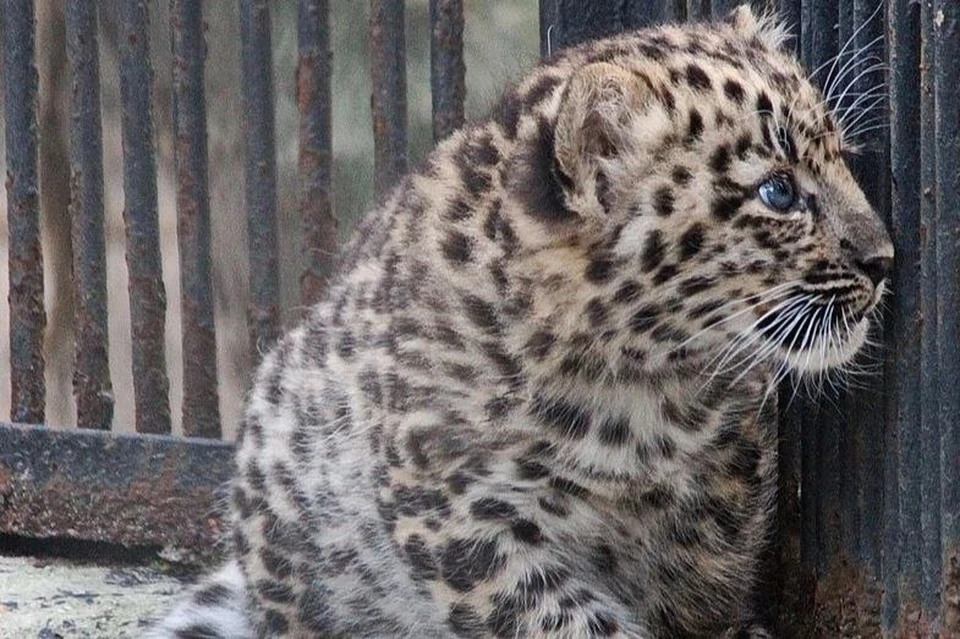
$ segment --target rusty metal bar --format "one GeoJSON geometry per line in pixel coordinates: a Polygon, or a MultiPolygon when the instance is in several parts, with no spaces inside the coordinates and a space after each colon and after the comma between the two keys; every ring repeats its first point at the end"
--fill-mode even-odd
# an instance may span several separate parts
{"type": "MultiPolygon", "coordinates": [[[[884,362],[875,375],[859,380],[858,387],[845,389],[840,447],[840,527],[843,555],[833,563],[849,558],[859,563],[859,579],[865,586],[859,602],[863,610],[876,608],[879,596],[878,584],[882,573],[882,548],[884,527],[875,524],[884,518],[885,476],[883,472],[886,442],[895,432],[896,414],[895,361],[884,357],[888,350],[868,346],[861,361],[884,362]]],[[[838,52],[843,51],[837,67],[847,63],[853,70],[838,82],[837,92],[850,85],[850,94],[857,94],[840,106],[851,142],[862,146],[861,153],[848,157],[849,165],[871,204],[891,228],[890,138],[888,128],[873,125],[889,117],[889,105],[886,96],[884,70],[871,62],[887,60],[885,45],[885,15],[875,0],[854,0],[841,4],[838,52]]],[[[896,306],[883,313],[880,328],[874,335],[875,341],[892,345],[892,314],[906,310],[896,306]]]]}
{"type": "MultiPolygon", "coordinates": [[[[933,15],[931,3],[893,2],[889,11],[889,25],[905,24],[900,29],[889,28],[890,32],[906,30],[909,39],[898,46],[891,45],[891,53],[901,52],[891,58],[891,96],[895,102],[898,55],[911,55],[917,60],[903,60],[903,76],[916,75],[919,110],[913,110],[913,119],[919,118],[915,127],[920,153],[892,148],[892,157],[919,157],[920,174],[917,178],[919,205],[916,226],[912,240],[916,247],[912,252],[909,244],[896,243],[898,268],[901,262],[906,269],[919,272],[917,288],[920,320],[915,330],[920,343],[918,367],[920,379],[917,397],[920,425],[920,458],[926,466],[920,473],[922,556],[921,606],[927,619],[939,618],[942,572],[941,512],[942,508],[939,464],[941,448],[938,389],[936,235],[936,137],[934,90],[934,57],[933,38],[922,36],[933,31],[933,15]]],[[[891,132],[897,132],[897,111],[891,110],[891,132]]],[[[897,339],[904,339],[895,327],[897,339]]],[[[895,184],[900,182],[894,172],[895,184]]],[[[895,220],[902,215],[897,211],[895,220]]],[[[895,284],[895,296],[899,287],[895,284]]]]}
{"type": "Polygon", "coordinates": [[[277,208],[273,71],[272,66],[270,2],[266,0],[240,0],[240,21],[243,121],[245,136],[245,186],[251,297],[248,312],[248,322],[253,360],[259,362],[260,355],[276,341],[280,334],[279,301],[280,282],[278,261],[277,208]]]}
{"type": "Polygon", "coordinates": [[[370,0],[370,20],[369,27],[371,47],[372,111],[374,138],[374,186],[377,199],[382,201],[390,190],[407,171],[407,122],[404,19],[404,0],[370,0]]]}
{"type": "Polygon", "coordinates": [[[686,0],[685,5],[686,16],[689,21],[702,21],[711,17],[711,4],[710,0],[686,0]]]}
{"type": "Polygon", "coordinates": [[[3,19],[5,92],[5,126],[7,166],[6,188],[9,241],[9,272],[11,403],[11,420],[24,423],[42,423],[44,419],[45,395],[43,340],[46,319],[43,305],[44,289],[39,214],[37,117],[38,101],[38,76],[35,64],[35,39],[34,2],[30,0],[5,3],[3,19]]]}
{"type": "Polygon", "coordinates": [[[172,55],[174,144],[177,188],[178,238],[181,290],[183,373],[183,397],[182,420],[184,435],[219,438],[221,434],[217,387],[217,352],[214,317],[214,301],[211,278],[212,265],[210,247],[211,243],[204,71],[205,48],[202,0],[170,0],[172,55]]]}
{"type": "Polygon", "coordinates": [[[438,142],[463,125],[464,121],[465,74],[463,35],[464,27],[463,0],[430,0],[429,11],[431,30],[431,74],[433,139],[438,142]]]}
{"type": "Polygon", "coordinates": [[[547,57],[563,48],[575,45],[588,40],[613,35],[624,29],[622,0],[594,0],[590,2],[582,2],[578,0],[540,0],[540,40],[542,57],[547,57]]]}
{"type": "Polygon", "coordinates": [[[77,424],[82,428],[110,429],[113,416],[114,400],[109,370],[105,239],[104,235],[103,162],[96,4],[83,0],[69,0],[66,6],[66,38],[72,76],[71,90],[70,141],[71,189],[70,210],[73,258],[75,354],[74,389],[77,405],[77,424]]]}
{"type": "Polygon", "coordinates": [[[941,524],[943,571],[942,591],[943,625],[945,632],[960,632],[960,354],[957,349],[960,342],[960,103],[957,81],[960,76],[960,5],[954,0],[934,0],[933,7],[934,72],[936,160],[937,233],[936,244],[938,314],[937,325],[939,409],[941,436],[941,458],[940,469],[942,516],[941,524]]]}
{"type": "Polygon", "coordinates": [[[126,435],[95,431],[64,431],[39,427],[0,424],[0,492],[3,496],[3,506],[0,510],[0,532],[39,538],[62,537],[127,545],[147,545],[189,550],[208,556],[223,537],[223,524],[217,512],[218,495],[233,471],[233,446],[224,442],[164,436],[126,435]]]}
{"type": "Polygon", "coordinates": [[[788,44],[795,53],[799,54],[799,49],[802,36],[801,28],[802,0],[777,0],[776,3],[771,5],[776,8],[779,19],[788,27],[791,37],[788,44]]]}
{"type": "Polygon", "coordinates": [[[330,46],[330,11],[329,0],[300,0],[298,18],[297,100],[299,112],[298,198],[303,228],[303,268],[300,284],[302,305],[309,306],[320,299],[333,268],[333,263],[337,250],[337,232],[338,222],[333,210],[331,181],[332,171],[331,88],[332,66],[332,54],[330,46]]]}
{"type": "Polygon", "coordinates": [[[684,0],[672,0],[657,2],[650,2],[646,0],[630,0],[622,6],[623,29],[637,29],[651,25],[677,21],[686,16],[686,8],[684,0]]]}
{"type": "Polygon", "coordinates": [[[132,352],[137,431],[145,433],[170,433],[170,418],[164,341],[166,297],[163,281],[159,243],[156,172],[151,94],[153,75],[150,59],[148,6],[143,0],[124,0],[119,3],[120,17],[120,76],[124,193],[125,197],[126,259],[129,276],[129,288],[132,331],[132,352]]]}

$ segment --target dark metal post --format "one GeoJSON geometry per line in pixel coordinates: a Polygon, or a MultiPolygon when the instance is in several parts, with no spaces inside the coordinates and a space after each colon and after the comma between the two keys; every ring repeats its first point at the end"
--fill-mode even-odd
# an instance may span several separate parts
{"type": "Polygon", "coordinates": [[[431,54],[432,123],[434,141],[439,141],[464,124],[465,66],[463,56],[463,42],[464,16],[462,0],[430,0],[431,54]]]}
{"type": "Polygon", "coordinates": [[[374,168],[374,186],[377,199],[382,201],[390,190],[405,173],[407,168],[405,43],[404,30],[404,0],[370,0],[370,24],[372,97],[371,102],[375,149],[374,168]]]}
{"type": "Polygon", "coordinates": [[[217,366],[213,292],[211,283],[210,220],[204,67],[206,53],[203,31],[202,0],[171,0],[170,7],[172,49],[173,105],[177,191],[178,235],[181,292],[183,371],[183,431],[185,435],[218,438],[221,433],[217,388],[217,366]]]}
{"type": "Polygon", "coordinates": [[[125,205],[124,214],[127,241],[126,254],[129,282],[134,387],[137,431],[147,433],[170,433],[170,422],[164,336],[166,301],[159,244],[157,192],[151,93],[153,76],[150,60],[148,7],[142,0],[121,0],[120,5],[120,66],[121,114],[125,205]]]}
{"type": "Polygon", "coordinates": [[[243,119],[245,136],[245,183],[251,297],[248,318],[253,361],[259,361],[260,355],[276,341],[280,333],[278,245],[277,235],[275,133],[270,4],[267,0],[240,0],[240,19],[243,119]]]}
{"type": "Polygon", "coordinates": [[[960,344],[960,99],[957,82],[960,77],[960,5],[954,0],[934,0],[933,7],[934,73],[936,156],[937,237],[936,241],[938,316],[937,320],[939,412],[941,438],[940,469],[942,516],[941,522],[943,574],[942,590],[943,626],[946,631],[960,632],[960,354],[957,349],[960,344]]]}
{"type": "Polygon", "coordinates": [[[72,75],[70,133],[71,194],[70,201],[70,215],[72,227],[76,346],[75,355],[74,388],[77,404],[77,423],[82,428],[110,429],[114,404],[108,360],[108,334],[103,187],[102,139],[96,5],[82,0],[69,0],[66,9],[66,37],[72,75]]]}
{"type": "Polygon", "coordinates": [[[44,289],[39,217],[37,118],[38,96],[38,77],[35,62],[35,31],[34,4],[32,0],[5,3],[3,19],[6,93],[5,112],[7,171],[6,183],[9,242],[9,273],[11,400],[11,419],[15,422],[40,424],[44,421],[45,394],[43,340],[46,319],[43,305],[44,289]]]}
{"type": "MultiPolygon", "coordinates": [[[[940,461],[941,446],[938,391],[936,235],[936,138],[934,90],[934,44],[932,38],[923,36],[933,31],[932,2],[923,2],[918,5],[900,1],[891,3],[890,25],[905,25],[890,32],[906,29],[916,43],[902,47],[907,51],[916,50],[916,62],[907,61],[903,74],[918,74],[916,91],[919,98],[919,118],[916,125],[918,132],[920,174],[917,179],[918,215],[912,242],[916,249],[897,243],[897,251],[908,251],[905,258],[897,257],[907,270],[919,271],[917,289],[920,318],[915,331],[919,340],[919,360],[916,364],[920,378],[917,398],[920,426],[920,458],[926,462],[920,474],[922,561],[921,604],[929,619],[939,618],[942,569],[941,513],[942,509],[940,461]],[[920,15],[905,23],[899,16],[908,12],[920,15]],[[916,253],[915,261],[910,259],[912,251],[916,253]]],[[[908,152],[900,153],[893,146],[891,157],[918,157],[908,152]]],[[[896,132],[897,120],[895,111],[891,117],[891,130],[896,132]]],[[[898,61],[894,57],[891,61],[891,79],[895,80],[894,62],[898,61]]],[[[904,340],[899,329],[895,326],[895,339],[904,340]]],[[[894,102],[897,96],[893,80],[891,86],[894,102]]],[[[904,397],[900,400],[910,406],[911,399],[904,397]]],[[[891,54],[901,49],[891,44],[891,54]]],[[[894,172],[894,185],[901,182],[894,172]]],[[[902,216],[895,207],[895,220],[902,216]]],[[[912,117],[917,120],[917,110],[912,117]]]]}
{"type": "Polygon", "coordinates": [[[330,11],[329,0],[299,0],[298,29],[297,101],[299,112],[298,198],[303,228],[303,270],[300,283],[301,301],[305,306],[317,302],[326,286],[337,250],[337,232],[338,222],[333,210],[331,185],[332,167],[331,95],[332,57],[330,46],[330,11]]]}

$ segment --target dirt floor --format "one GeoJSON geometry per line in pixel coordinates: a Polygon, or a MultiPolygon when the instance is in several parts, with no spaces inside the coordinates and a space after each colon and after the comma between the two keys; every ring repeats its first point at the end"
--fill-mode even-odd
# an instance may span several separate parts
{"type": "Polygon", "coordinates": [[[170,605],[185,588],[182,581],[166,575],[157,568],[134,566],[100,566],[57,559],[5,556],[0,555],[0,639],[38,639],[79,638],[102,639],[140,637],[149,620],[170,605]]]}

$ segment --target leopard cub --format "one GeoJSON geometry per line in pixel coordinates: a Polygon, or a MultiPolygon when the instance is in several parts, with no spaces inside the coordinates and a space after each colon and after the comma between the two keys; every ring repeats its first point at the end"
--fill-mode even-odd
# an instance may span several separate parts
{"type": "Polygon", "coordinates": [[[790,371],[802,376],[845,365],[863,344],[894,253],[889,237],[844,163],[845,134],[784,43],[782,27],[742,6],[724,22],[647,29],[565,50],[544,62],[503,97],[490,118],[450,135],[358,229],[324,301],[265,358],[253,387],[238,447],[229,513],[233,559],[152,630],[159,637],[349,636],[646,637],[763,635],[753,603],[759,556],[769,536],[776,470],[775,384],[790,371]]]}

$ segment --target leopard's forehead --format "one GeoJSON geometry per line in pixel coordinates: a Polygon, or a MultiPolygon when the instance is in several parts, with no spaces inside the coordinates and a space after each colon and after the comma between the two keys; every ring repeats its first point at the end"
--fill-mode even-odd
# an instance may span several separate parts
{"type": "MultiPolygon", "coordinates": [[[[649,87],[674,120],[687,120],[693,128],[701,127],[735,137],[738,131],[759,128],[786,137],[787,145],[776,139],[778,146],[789,146],[791,161],[803,161],[816,174],[840,158],[845,146],[842,131],[821,92],[796,57],[782,46],[783,36],[781,32],[745,34],[725,23],[668,25],[653,29],[648,29],[589,44],[571,51],[567,61],[573,69],[597,62],[610,62],[631,71],[649,87]]],[[[773,22],[763,27],[770,31],[782,29],[773,22]]]]}

